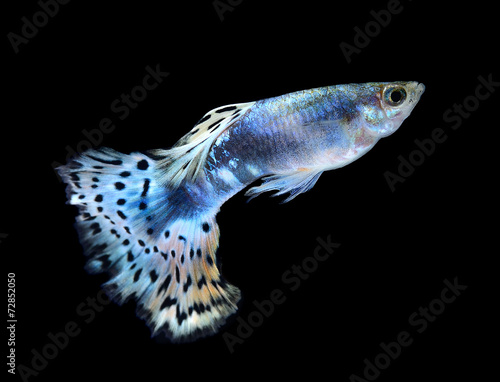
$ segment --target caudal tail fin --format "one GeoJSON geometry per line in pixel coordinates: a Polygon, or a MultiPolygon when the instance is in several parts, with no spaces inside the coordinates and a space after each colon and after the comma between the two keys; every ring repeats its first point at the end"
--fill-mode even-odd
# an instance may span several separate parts
{"type": "Polygon", "coordinates": [[[88,259],[86,267],[90,273],[109,272],[110,278],[104,286],[109,296],[119,305],[131,298],[137,299],[137,315],[146,321],[154,336],[162,334],[173,342],[186,342],[217,332],[231,314],[236,313],[240,290],[223,279],[217,266],[216,255],[219,237],[219,231],[215,218],[216,211],[193,213],[188,198],[184,198],[182,193],[164,183],[168,176],[164,171],[158,171],[156,161],[143,153],[122,154],[110,149],[88,151],[58,169],[67,186],[68,203],[78,206],[79,214],[76,219],[76,226],[84,252],[88,259]]]}

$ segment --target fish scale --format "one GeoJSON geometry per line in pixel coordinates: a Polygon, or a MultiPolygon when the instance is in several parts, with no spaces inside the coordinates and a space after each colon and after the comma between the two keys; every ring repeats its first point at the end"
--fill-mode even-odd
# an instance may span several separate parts
{"type": "Polygon", "coordinates": [[[416,82],[383,82],[375,83],[340,85],[302,91],[259,101],[228,105],[214,109],[201,118],[195,126],[171,148],[123,154],[108,148],[93,149],[75,157],[58,170],[67,187],[68,203],[79,207],[75,224],[87,261],[86,269],[90,273],[108,272],[109,280],[103,285],[109,297],[119,305],[132,298],[137,301],[137,315],[146,321],[153,335],[174,342],[188,342],[218,332],[237,311],[242,292],[223,278],[217,253],[219,233],[216,216],[224,202],[260,178],[262,183],[249,189],[246,194],[251,198],[271,190],[277,195],[288,194],[285,203],[314,186],[323,172],[344,166],[368,152],[378,140],[393,133],[410,114],[424,90],[424,86],[416,82]]]}

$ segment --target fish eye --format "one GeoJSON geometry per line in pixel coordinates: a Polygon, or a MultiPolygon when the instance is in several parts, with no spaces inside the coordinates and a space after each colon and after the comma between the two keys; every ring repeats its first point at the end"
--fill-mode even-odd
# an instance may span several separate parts
{"type": "Polygon", "coordinates": [[[402,104],[405,100],[406,98],[406,92],[404,88],[402,87],[390,87],[385,90],[384,94],[384,98],[387,103],[391,106],[398,106],[402,104]]]}

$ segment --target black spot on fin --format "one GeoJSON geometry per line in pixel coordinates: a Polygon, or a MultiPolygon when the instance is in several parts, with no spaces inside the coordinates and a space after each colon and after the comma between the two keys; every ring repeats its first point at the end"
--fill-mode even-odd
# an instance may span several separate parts
{"type": "Polygon", "coordinates": [[[200,120],[191,131],[181,138],[171,149],[165,150],[153,150],[149,153],[165,158],[158,161],[157,168],[166,176],[162,180],[163,183],[168,182],[172,187],[177,187],[185,180],[194,180],[200,175],[207,156],[210,149],[216,138],[227,129],[231,128],[256,102],[251,102],[247,103],[235,104],[217,108],[209,112],[203,117],[200,120]]]}
{"type": "MultiPolygon", "coordinates": [[[[156,162],[150,157],[140,153],[125,155],[109,149],[99,149],[78,156],[78,170],[72,162],[58,169],[67,186],[68,202],[79,207],[80,214],[77,218],[76,226],[87,260],[86,269],[91,273],[108,272],[110,279],[104,286],[109,297],[119,304],[132,299],[137,300],[137,315],[144,319],[154,335],[167,339],[172,342],[185,342],[216,333],[236,311],[241,291],[223,279],[217,264],[216,254],[219,236],[219,231],[214,215],[189,215],[189,220],[183,215],[190,207],[188,199],[183,208],[170,203],[168,191],[157,178],[156,162]],[[95,165],[101,167],[97,175],[95,165]],[[97,176],[100,182],[92,180],[97,176]]],[[[177,204],[182,203],[182,199],[176,199],[177,204]]]]}

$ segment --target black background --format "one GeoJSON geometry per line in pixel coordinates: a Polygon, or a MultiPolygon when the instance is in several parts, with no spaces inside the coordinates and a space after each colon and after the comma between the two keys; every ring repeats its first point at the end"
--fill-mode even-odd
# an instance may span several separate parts
{"type": "MultiPolygon", "coordinates": [[[[129,2],[76,2],[61,5],[58,13],[16,54],[5,36],[3,47],[7,63],[3,103],[6,117],[2,130],[1,232],[9,235],[0,242],[0,252],[8,264],[6,271],[16,273],[16,363],[30,366],[33,348],[40,352],[49,341],[47,334],[61,331],[69,321],[77,322],[81,331],[32,381],[93,380],[197,378],[292,377],[302,374],[347,382],[353,373],[363,378],[364,358],[372,361],[381,351],[379,344],[394,341],[400,332],[409,331],[414,341],[377,379],[381,381],[460,379],[470,372],[476,378],[486,375],[493,357],[484,345],[491,341],[492,287],[494,279],[486,274],[499,250],[488,248],[496,218],[493,209],[496,172],[489,166],[497,146],[491,134],[497,127],[498,89],[453,131],[442,114],[474,93],[480,76],[500,80],[499,66],[492,61],[498,50],[493,10],[474,2],[432,3],[401,1],[402,9],[348,64],[338,45],[342,42],[353,44],[354,26],[362,29],[372,18],[370,10],[387,9],[387,2],[269,2],[244,0],[220,19],[211,2],[129,2]],[[135,316],[133,303],[120,307],[109,303],[88,325],[77,312],[78,306],[97,294],[105,277],[91,276],[83,271],[84,259],[73,224],[76,208],[66,205],[64,189],[52,168],[54,162],[65,163],[68,146],[74,148],[85,139],[82,130],[97,129],[101,118],[112,117],[117,129],[103,136],[102,145],[126,152],[171,146],[209,110],[225,104],[258,100],[298,90],[344,83],[413,80],[425,83],[427,90],[409,118],[395,134],[379,142],[369,154],[345,168],[323,174],[314,189],[284,205],[266,195],[246,203],[242,192],[226,203],[217,217],[221,231],[220,251],[225,277],[240,288],[245,298],[238,314],[245,320],[255,309],[251,301],[268,299],[272,289],[282,289],[287,299],[231,354],[221,335],[184,345],[161,345],[150,339],[148,328],[135,316]],[[448,138],[392,192],[383,176],[386,171],[397,173],[400,155],[406,159],[415,148],[414,139],[428,139],[435,128],[443,128],[448,138]],[[142,82],[147,64],[171,74],[121,122],[110,109],[110,103],[142,82]],[[440,296],[445,278],[469,286],[422,334],[409,324],[409,316],[440,296]],[[328,238],[342,245],[292,292],[281,280],[283,273],[313,254],[317,237],[328,238]]],[[[25,1],[9,12],[3,35],[21,32],[23,15],[30,19],[41,7],[34,1],[25,1]]],[[[225,329],[235,335],[238,321],[225,329]]]]}

